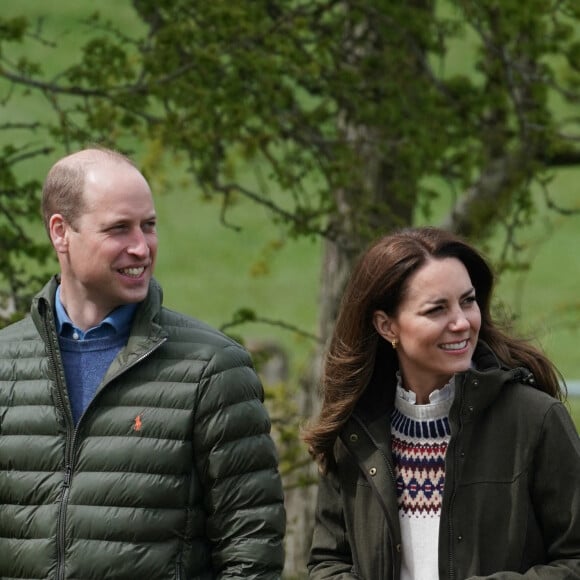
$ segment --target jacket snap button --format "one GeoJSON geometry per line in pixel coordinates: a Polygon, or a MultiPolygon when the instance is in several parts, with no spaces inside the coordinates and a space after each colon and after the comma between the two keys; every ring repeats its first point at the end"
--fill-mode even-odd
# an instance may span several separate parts
{"type": "Polygon", "coordinates": [[[463,539],[462,535],[458,535],[457,538],[457,539],[460,543],[463,539]]]}
{"type": "Polygon", "coordinates": [[[356,433],[352,433],[349,438],[351,442],[357,442],[358,440],[358,435],[356,433]]]}
{"type": "Polygon", "coordinates": [[[473,406],[469,406],[468,409],[471,414],[474,410],[474,407],[473,406]]]}
{"type": "Polygon", "coordinates": [[[369,473],[371,476],[375,476],[377,472],[377,471],[376,467],[372,467],[369,469],[369,473]]]}
{"type": "Polygon", "coordinates": [[[479,385],[479,381],[476,379],[475,379],[472,381],[472,385],[476,387],[479,385]]]}
{"type": "Polygon", "coordinates": [[[400,543],[396,544],[396,551],[399,553],[401,553],[402,549],[402,547],[400,543]]]}

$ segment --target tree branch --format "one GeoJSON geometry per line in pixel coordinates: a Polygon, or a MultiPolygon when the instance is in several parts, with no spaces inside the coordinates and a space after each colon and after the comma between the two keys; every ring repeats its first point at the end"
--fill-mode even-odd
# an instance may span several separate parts
{"type": "Polygon", "coordinates": [[[472,238],[482,238],[502,206],[501,199],[514,184],[515,180],[514,175],[521,173],[522,158],[518,155],[506,155],[505,157],[494,160],[471,187],[460,197],[455,206],[441,224],[442,228],[452,231],[462,236],[472,238]]]}

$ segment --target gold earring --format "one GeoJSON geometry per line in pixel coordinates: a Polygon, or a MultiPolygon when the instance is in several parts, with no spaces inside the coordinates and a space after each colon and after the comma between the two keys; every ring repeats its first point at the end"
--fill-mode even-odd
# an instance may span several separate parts
{"type": "Polygon", "coordinates": [[[393,339],[391,342],[392,347],[395,351],[397,349],[399,341],[397,339],[393,339]]]}

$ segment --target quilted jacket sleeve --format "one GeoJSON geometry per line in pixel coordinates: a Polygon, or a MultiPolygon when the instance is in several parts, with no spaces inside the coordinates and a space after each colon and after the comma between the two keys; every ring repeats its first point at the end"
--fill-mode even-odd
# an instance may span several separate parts
{"type": "Polygon", "coordinates": [[[315,526],[309,564],[309,577],[315,579],[328,579],[347,580],[359,578],[352,572],[353,565],[351,552],[342,511],[342,500],[338,478],[334,472],[330,472],[320,477],[317,502],[315,526]]]}
{"type": "Polygon", "coordinates": [[[213,546],[212,556],[213,566],[220,579],[236,578],[269,579],[280,578],[283,565],[283,538],[285,530],[285,515],[276,448],[270,434],[270,420],[263,403],[263,390],[247,352],[237,345],[229,344],[215,353],[203,373],[194,434],[196,465],[203,482],[208,519],[207,534],[213,546]]]}

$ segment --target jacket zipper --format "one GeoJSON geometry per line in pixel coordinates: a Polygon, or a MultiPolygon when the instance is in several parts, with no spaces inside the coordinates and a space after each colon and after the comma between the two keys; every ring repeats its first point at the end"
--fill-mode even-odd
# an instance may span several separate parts
{"type": "Polygon", "coordinates": [[[43,318],[46,336],[46,342],[49,352],[49,358],[52,364],[55,377],[57,398],[65,424],[66,431],[65,452],[65,460],[62,491],[59,503],[57,521],[57,563],[56,580],[64,580],[66,543],[66,513],[70,490],[70,485],[73,472],[72,461],[73,455],[72,450],[74,446],[75,430],[72,424],[70,415],[67,411],[62,391],[66,386],[62,381],[58,366],[58,349],[55,344],[56,339],[52,330],[54,326],[54,320],[48,320],[51,315],[49,310],[44,302],[40,302],[44,307],[43,318]]]}
{"type": "Polygon", "coordinates": [[[455,576],[455,572],[453,564],[454,559],[453,536],[453,531],[451,521],[451,515],[453,499],[454,499],[454,492],[450,500],[449,509],[449,523],[448,530],[449,552],[448,560],[449,570],[449,579],[454,580],[455,576]]]}
{"type": "MultiPolygon", "coordinates": [[[[55,344],[52,330],[55,326],[54,320],[47,320],[52,316],[45,303],[41,302],[44,306],[43,319],[45,327],[46,341],[49,351],[49,358],[53,365],[57,386],[56,391],[58,400],[66,425],[65,460],[63,483],[57,518],[57,563],[56,580],[64,580],[66,549],[66,517],[72,479],[74,471],[74,452],[77,435],[77,428],[71,422],[71,417],[66,408],[62,393],[62,389],[66,388],[66,384],[62,383],[57,361],[59,349],[55,344]]],[[[107,384],[143,360],[168,339],[163,337],[159,342],[155,344],[131,364],[121,369],[109,380],[107,384]]],[[[83,420],[81,415],[79,423],[83,420]]]]}
{"type": "MultiPolygon", "coordinates": [[[[455,498],[455,490],[456,484],[454,481],[454,487],[449,504],[449,522],[448,527],[449,549],[449,580],[454,580],[456,575],[454,565],[454,535],[451,516],[453,503],[455,498]]],[[[457,435],[452,438],[454,444],[453,448],[454,458],[454,478],[457,482],[457,476],[459,461],[456,449],[456,442],[460,437],[463,427],[463,423],[461,419],[461,412],[459,412],[457,435]]],[[[513,380],[519,380],[533,378],[533,374],[524,372],[522,369],[518,368],[512,371],[513,376],[513,380]]],[[[466,377],[464,375],[461,391],[457,384],[458,394],[458,403],[457,407],[461,409],[463,402],[463,387],[466,381],[466,377]]]]}
{"type": "Polygon", "coordinates": [[[57,567],[57,580],[64,580],[65,564],[66,528],[66,520],[71,483],[74,471],[74,451],[76,447],[77,434],[78,430],[75,426],[71,439],[67,437],[67,443],[68,447],[65,453],[65,468],[63,486],[59,509],[57,525],[58,566],[57,567]]]}
{"type": "MultiPolygon", "coordinates": [[[[453,488],[449,502],[448,525],[449,554],[448,558],[449,570],[449,580],[455,580],[454,553],[454,537],[452,521],[452,514],[454,501],[456,492],[455,489],[459,462],[456,450],[456,442],[459,438],[463,427],[461,419],[461,413],[459,412],[458,426],[457,435],[453,439],[453,449],[454,479],[453,488]]],[[[460,389],[460,385],[456,385],[457,391],[457,408],[461,409],[463,402],[463,388],[460,389]]]]}
{"type": "Polygon", "coordinates": [[[58,512],[57,527],[57,579],[64,579],[65,548],[66,536],[66,512],[70,490],[70,483],[72,475],[72,469],[70,465],[66,465],[65,470],[63,488],[58,512]]]}

